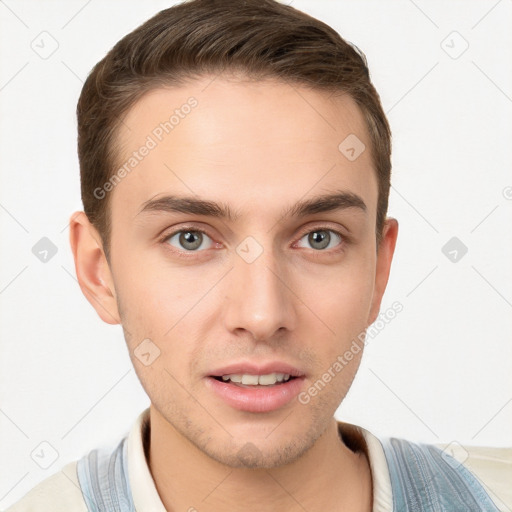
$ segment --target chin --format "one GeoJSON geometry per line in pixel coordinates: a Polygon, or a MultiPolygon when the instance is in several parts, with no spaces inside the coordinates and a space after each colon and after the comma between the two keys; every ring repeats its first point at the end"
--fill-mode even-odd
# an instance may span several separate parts
{"type": "MultiPolygon", "coordinates": [[[[231,435],[209,435],[207,439],[201,436],[195,437],[191,430],[186,433],[189,440],[200,450],[212,459],[226,466],[233,468],[262,469],[270,469],[291,464],[304,455],[315,443],[325,430],[322,425],[306,425],[304,421],[293,419],[293,429],[285,429],[285,424],[273,425],[272,430],[260,431],[259,437],[256,433],[238,432],[234,429],[227,428],[231,435]]],[[[284,423],[294,417],[291,415],[284,423]]]]}
{"type": "Polygon", "coordinates": [[[230,447],[227,451],[226,449],[212,450],[205,447],[203,450],[209,457],[226,466],[233,468],[258,469],[270,469],[290,464],[301,457],[314,443],[314,439],[309,443],[305,444],[296,440],[291,443],[270,446],[267,442],[265,447],[256,442],[248,441],[244,443],[239,447],[230,447]]]}

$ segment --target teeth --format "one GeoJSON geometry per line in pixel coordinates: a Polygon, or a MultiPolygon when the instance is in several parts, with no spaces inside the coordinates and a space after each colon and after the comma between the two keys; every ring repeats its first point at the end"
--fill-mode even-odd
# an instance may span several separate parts
{"type": "Polygon", "coordinates": [[[281,373],[271,373],[269,374],[260,375],[242,374],[237,374],[223,375],[222,378],[223,381],[230,381],[236,383],[240,383],[244,385],[273,385],[279,382],[285,382],[290,379],[290,375],[281,373]]]}
{"type": "Polygon", "coordinates": [[[242,377],[242,384],[247,385],[258,385],[258,375],[252,375],[244,374],[242,377]]]}
{"type": "Polygon", "coordinates": [[[262,375],[258,377],[258,383],[261,385],[272,385],[276,383],[276,381],[275,374],[268,374],[266,375],[262,375]]]}

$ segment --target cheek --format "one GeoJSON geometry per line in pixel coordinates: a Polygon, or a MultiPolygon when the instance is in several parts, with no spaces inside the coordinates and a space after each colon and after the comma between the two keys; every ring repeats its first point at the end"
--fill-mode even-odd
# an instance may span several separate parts
{"type": "Polygon", "coordinates": [[[127,264],[117,268],[116,285],[117,301],[126,341],[132,352],[142,341],[148,338],[156,343],[160,350],[164,349],[169,336],[165,335],[176,322],[176,305],[182,302],[166,281],[147,270],[134,271],[127,264]]]}
{"type": "MultiPolygon", "coordinates": [[[[322,320],[325,328],[325,333],[335,337],[341,341],[345,341],[353,336],[357,336],[361,330],[367,327],[367,321],[373,297],[375,270],[372,265],[371,258],[365,259],[361,258],[358,264],[343,265],[339,270],[311,279],[309,278],[302,283],[302,296],[307,298],[305,302],[316,317],[322,320]]],[[[317,320],[314,325],[319,325],[317,320]]]]}
{"type": "Polygon", "coordinates": [[[162,264],[151,260],[144,251],[126,251],[120,243],[118,253],[113,255],[112,259],[117,292],[126,308],[126,312],[132,315],[143,312],[154,320],[161,315],[165,315],[181,303],[183,292],[187,289],[186,284],[178,273],[165,268],[162,264]]]}
{"type": "MultiPolygon", "coordinates": [[[[199,279],[191,267],[185,271],[168,268],[164,265],[139,265],[126,259],[117,268],[116,278],[120,286],[116,287],[125,337],[132,354],[142,341],[148,338],[159,348],[159,357],[151,364],[151,368],[142,367],[138,361],[134,359],[134,364],[138,369],[142,381],[153,380],[160,370],[166,369],[181,380],[188,371],[188,363],[193,360],[192,350],[197,344],[201,344],[201,326],[210,321],[211,312],[208,308],[209,301],[201,299],[210,286],[208,278],[199,279]]],[[[169,386],[169,374],[165,372],[160,376],[169,386]]]]}

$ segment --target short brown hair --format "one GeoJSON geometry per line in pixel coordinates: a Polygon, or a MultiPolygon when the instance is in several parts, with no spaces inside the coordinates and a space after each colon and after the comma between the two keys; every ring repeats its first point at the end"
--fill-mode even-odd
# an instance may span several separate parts
{"type": "Polygon", "coordinates": [[[99,231],[108,260],[111,228],[108,197],[98,198],[96,193],[115,173],[118,158],[116,136],[124,115],[147,91],[164,86],[181,85],[188,80],[225,71],[237,73],[258,80],[269,78],[333,93],[349,94],[362,111],[371,141],[371,152],[378,180],[378,196],[376,232],[379,241],[387,212],[391,167],[391,133],[379,96],[371,82],[365,56],[356,47],[342,39],[336,31],[324,23],[296,9],[273,0],[194,0],[181,3],[160,12],[120,40],[92,70],[84,85],[77,105],[78,139],[82,199],[86,216],[99,231]]]}

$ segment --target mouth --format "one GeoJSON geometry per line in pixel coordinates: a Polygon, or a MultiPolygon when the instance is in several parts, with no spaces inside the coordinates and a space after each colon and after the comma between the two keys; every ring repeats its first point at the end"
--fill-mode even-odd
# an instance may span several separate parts
{"type": "Polygon", "coordinates": [[[257,387],[280,385],[294,379],[298,378],[289,374],[272,372],[267,374],[260,375],[244,374],[233,374],[218,376],[211,376],[220,382],[227,382],[242,387],[252,387],[259,386],[257,387]]]}
{"type": "Polygon", "coordinates": [[[209,389],[227,405],[237,410],[246,412],[261,413],[274,411],[287,405],[298,395],[303,386],[305,374],[296,368],[285,364],[275,363],[257,367],[250,364],[232,365],[215,371],[205,379],[205,383],[209,389]]]}

